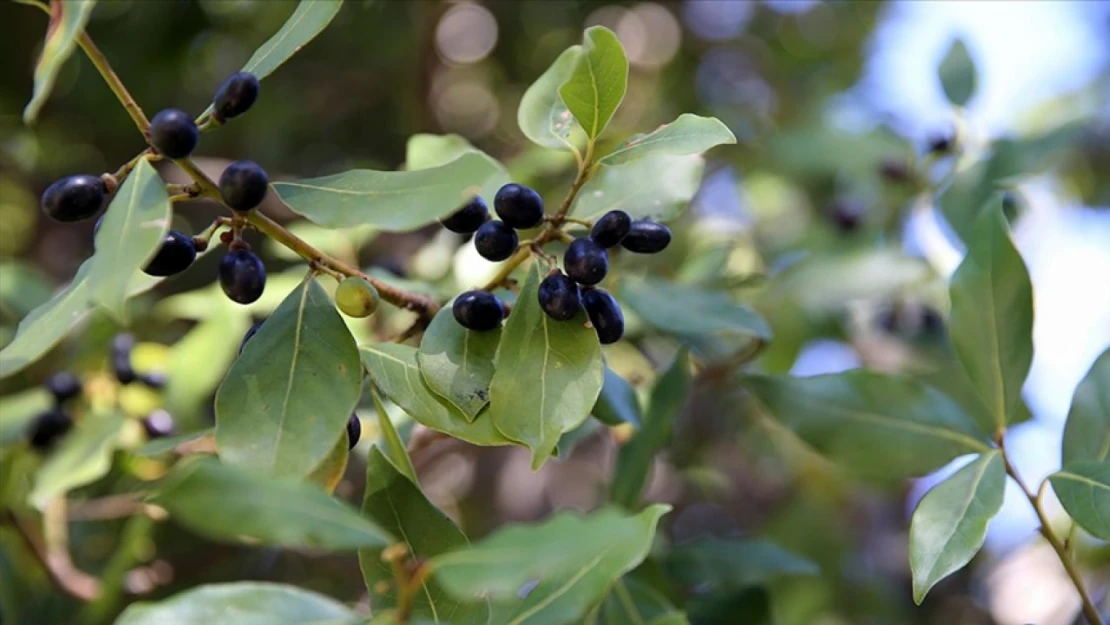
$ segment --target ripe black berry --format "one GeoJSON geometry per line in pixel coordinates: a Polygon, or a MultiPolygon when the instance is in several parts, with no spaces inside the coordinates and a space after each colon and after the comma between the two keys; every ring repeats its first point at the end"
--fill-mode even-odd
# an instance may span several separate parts
{"type": "Polygon", "coordinates": [[[163,409],[156,409],[142,420],[142,425],[148,438],[152,439],[172,436],[175,431],[175,425],[173,417],[169,412],[163,409]]]}
{"type": "Polygon", "coordinates": [[[185,270],[195,261],[197,250],[192,237],[177,231],[172,230],[167,233],[159,250],[143,270],[146,274],[154,276],[172,276],[185,270]]]}
{"type": "Polygon", "coordinates": [[[266,280],[266,271],[261,259],[250,251],[245,249],[237,249],[227,253],[221,261],[218,274],[221,286],[225,294],[232,300],[241,304],[249,304],[255,301],[262,295],[266,280]]]}
{"type": "Polygon", "coordinates": [[[564,270],[569,277],[580,284],[587,285],[595,285],[605,278],[609,267],[609,261],[607,252],[591,238],[584,237],[576,239],[569,245],[564,257],[564,270]]]}
{"type": "Polygon", "coordinates": [[[538,193],[531,188],[513,183],[502,186],[495,195],[494,204],[496,213],[507,224],[516,229],[526,229],[534,227],[543,221],[544,207],[542,199],[538,193]]]}
{"type": "Polygon", "coordinates": [[[240,356],[248,341],[254,336],[264,323],[264,321],[259,321],[251,326],[242,339],[238,352],[240,356]]]}
{"type": "Polygon", "coordinates": [[[581,307],[581,302],[578,285],[562,273],[552,273],[541,282],[538,289],[538,299],[541,307],[548,316],[559,321],[567,321],[575,317],[581,307]]]}
{"type": "Polygon", "coordinates": [[[629,232],[632,222],[629,214],[621,210],[614,210],[605,214],[594,223],[590,236],[597,244],[604,248],[610,248],[619,244],[629,232]]]}
{"type": "Polygon", "coordinates": [[[131,353],[135,343],[135,339],[133,335],[129,334],[119,334],[113,340],[111,352],[111,362],[113,370],[119,382],[124,385],[129,384],[136,380],[136,375],[131,363],[131,353]]]}
{"type": "Polygon", "coordinates": [[[478,290],[461,293],[453,303],[452,311],[455,318],[463,327],[476,331],[488,331],[496,328],[500,325],[504,315],[504,309],[500,300],[489,292],[478,290]]]}
{"type": "Polygon", "coordinates": [[[46,189],[41,198],[41,209],[48,217],[61,222],[75,222],[91,217],[102,208],[106,195],[105,189],[99,177],[88,175],[74,175],[57,180],[46,189]]]}
{"type": "Polygon", "coordinates": [[[268,177],[264,169],[252,161],[242,160],[231,163],[220,176],[219,183],[219,189],[223,202],[232,209],[240,211],[248,211],[258,206],[266,195],[268,184],[268,177]]]}
{"type": "Polygon", "coordinates": [[[213,97],[213,116],[220,121],[231,119],[248,111],[257,99],[260,89],[260,84],[258,78],[250,72],[239,72],[230,76],[219,88],[213,97]]]}
{"type": "Polygon", "coordinates": [[[163,155],[172,159],[180,159],[189,156],[196,147],[199,137],[199,133],[193,119],[181,109],[169,108],[159,112],[151,119],[150,132],[150,143],[163,155]]]}
{"type": "Polygon", "coordinates": [[[469,234],[473,233],[489,220],[489,211],[483,199],[476,195],[474,198],[453,214],[441,220],[442,225],[450,231],[461,234],[469,234]]]}
{"type": "Polygon", "coordinates": [[[656,222],[644,220],[633,221],[628,233],[621,242],[622,247],[632,252],[649,254],[660,252],[668,246],[672,237],[670,230],[664,225],[656,222]]]}
{"type": "Polygon", "coordinates": [[[515,251],[519,243],[519,237],[514,229],[502,221],[489,221],[480,227],[474,235],[475,248],[482,257],[491,261],[501,261],[510,257],[515,251]]]}
{"type": "Polygon", "coordinates": [[[62,436],[70,430],[73,424],[71,418],[65,413],[58,409],[54,409],[39,414],[32,422],[28,431],[28,438],[32,447],[38,450],[44,450],[48,449],[62,436]]]}
{"type": "Polygon", "coordinates": [[[356,414],[352,413],[346,427],[349,449],[353,449],[359,441],[361,436],[361,422],[356,414]]]}
{"type": "Polygon", "coordinates": [[[63,402],[77,397],[81,394],[82,386],[78,377],[72,373],[67,371],[61,371],[53,374],[47,379],[45,385],[48,390],[54,397],[57,403],[63,402]]]}
{"type": "Polygon", "coordinates": [[[608,344],[614,343],[620,339],[624,330],[624,319],[620,307],[616,301],[609,293],[602,289],[584,289],[581,296],[584,307],[601,343],[608,344]]]}

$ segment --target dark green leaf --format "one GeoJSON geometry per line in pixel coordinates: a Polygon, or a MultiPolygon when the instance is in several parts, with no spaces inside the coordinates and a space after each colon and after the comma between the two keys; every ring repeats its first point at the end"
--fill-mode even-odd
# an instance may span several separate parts
{"type": "Polygon", "coordinates": [[[813,447],[860,476],[887,481],[922,475],[939,468],[960,455],[990,451],[985,438],[968,415],[951,399],[913,379],[859,370],[805,378],[758,376],[745,377],[742,383],[766,408],[770,415],[813,447]]]}
{"type": "Polygon", "coordinates": [[[952,277],[950,289],[952,303],[949,330],[953,346],[970,379],[994,417],[997,428],[1007,425],[1020,397],[1021,389],[1030,367],[1033,353],[1032,336],[1033,312],[1031,283],[1024,262],[1010,239],[1007,225],[1001,210],[1000,201],[995,201],[978,219],[968,243],[968,253],[952,277]]]}
{"type": "Polygon", "coordinates": [[[938,76],[945,94],[950,103],[961,107],[966,105],[976,90],[977,77],[976,68],[964,42],[957,38],[952,43],[944,58],[938,68],[938,76]]]}
{"type": "Polygon", "coordinates": [[[222,459],[231,464],[279,476],[304,477],[327,455],[345,426],[361,395],[362,369],[356,344],[328,296],[315,279],[309,277],[285,299],[247,344],[218,390],[215,401],[216,423],[216,442],[222,459]]]}
{"type": "Polygon", "coordinates": [[[107,474],[111,467],[113,454],[128,421],[123,416],[113,413],[103,414],[91,413],[83,416],[65,436],[37,473],[33,490],[30,495],[31,504],[41,509],[54,497],[95,481],[107,474]]]}
{"type": "Polygon", "coordinates": [[[19,324],[14,339],[0,351],[0,378],[13,375],[39,359],[62,340],[68,332],[86,317],[90,309],[91,291],[88,277],[92,263],[91,259],[83,263],[68,286],[48,301],[31,311],[19,324]]]}
{"type": "Polygon", "coordinates": [[[576,145],[571,132],[583,133],[559,94],[559,87],[569,79],[582,55],[582,47],[577,45],[566,49],[541,76],[527,89],[522,97],[517,114],[518,125],[527,138],[535,143],[545,147],[563,149],[576,145]]]}
{"type": "Polygon", "coordinates": [[[711,117],[703,117],[691,114],[683,114],[674,121],[664,125],[649,134],[635,136],[627,140],[598,162],[605,165],[619,165],[654,155],[680,155],[699,154],[715,146],[723,144],[734,144],[736,140],[732,132],[718,119],[711,117]]]}
{"type": "Polygon", "coordinates": [[[376,391],[372,389],[371,394],[378,420],[379,429],[381,433],[381,438],[385,445],[386,455],[395,466],[400,470],[402,474],[414,483],[417,483],[417,475],[406,447],[376,391]]]}
{"type": "Polygon", "coordinates": [[[939,581],[966,565],[980,549],[985,539],[988,523],[998,512],[1002,504],[1005,484],[1005,471],[1000,452],[993,450],[985,453],[931,489],[922,499],[914,512],[911,522],[909,544],[910,563],[913,576],[914,601],[920,604],[929,590],[939,581]]]}
{"type": "Polygon", "coordinates": [[[609,368],[605,367],[602,388],[592,413],[597,419],[606,424],[612,426],[628,423],[637,428],[641,427],[641,409],[635,389],[623,378],[609,368]]]}
{"type": "Polygon", "coordinates": [[[500,328],[485,332],[477,332],[466,329],[455,320],[449,307],[444,307],[431,322],[422,339],[418,354],[418,360],[424,381],[430,389],[456,408],[470,421],[489,403],[489,386],[495,370],[494,361],[501,335],[500,328]]]}
{"type": "Polygon", "coordinates": [[[627,577],[616,582],[608,595],[599,607],[597,625],[684,625],[688,623],[684,614],[679,611],[663,596],[649,585],[627,577]]]}
{"type": "Polygon", "coordinates": [[[716,538],[700,538],[694,542],[676,547],[666,560],[666,567],[670,577],[684,586],[701,588],[708,592],[735,590],[752,586],[760,586],[779,578],[795,576],[815,576],[819,574],[819,568],[810,561],[784,549],[776,543],[764,540],[727,540],[716,538]]]}
{"type": "Polygon", "coordinates": [[[78,45],[78,39],[84,34],[85,28],[92,11],[96,4],[96,0],[59,0],[51,3],[51,16],[43,49],[35,67],[33,96],[23,111],[23,119],[26,124],[34,124],[39,112],[49,96],[59,71],[78,45]]]}
{"type": "Polygon", "coordinates": [[[630,441],[620,448],[610,495],[611,501],[628,509],[639,508],[641,494],[655,455],[669,442],[674,421],[680,413],[690,389],[692,382],[686,350],[680,350],[671,365],[659,380],[653,390],[649,407],[642,427],[630,441]]]}
{"type": "Polygon", "coordinates": [[[627,164],[614,166],[600,165],[578,195],[572,212],[578,217],[585,219],[595,219],[607,212],[618,209],[626,211],[634,218],[649,218],[658,221],[669,221],[681,213],[699,189],[705,165],[704,158],[696,155],[676,156],[656,154],[627,164]]]}
{"type": "Polygon", "coordinates": [[[1110,540],[1110,464],[1104,460],[1078,462],[1065,465],[1064,469],[1050,476],[1049,479],[1057,496],[1064,508],[1077,524],[1092,535],[1102,540],[1110,540]]]}
{"type": "Polygon", "coordinates": [[[749,587],[738,591],[719,593],[705,597],[696,597],[687,604],[690,622],[694,625],[734,625],[740,623],[744,625],[774,625],[775,621],[772,613],[771,596],[767,589],[759,587],[749,587]]]}
{"type": "Polygon", "coordinates": [[[1099,356],[1075,391],[1063,436],[1062,461],[1064,467],[1077,462],[1095,461],[1107,461],[1110,457],[1110,350],[1106,350],[1099,356]]]}
{"type": "Polygon", "coordinates": [[[526,444],[533,453],[532,467],[537,470],[554,451],[560,436],[581,424],[590,414],[602,387],[603,369],[600,346],[595,332],[585,326],[585,313],[580,311],[574,320],[563,322],[555,321],[544,313],[538,302],[537,291],[541,279],[539,263],[532,266],[504,330],[497,356],[497,369],[491,381],[489,415],[498,430],[508,438],[526,444]]]}
{"type": "Polygon", "coordinates": [[[116,625],[230,625],[229,618],[233,616],[234,625],[354,625],[360,621],[358,615],[340,603],[328,597],[292,586],[265,582],[237,582],[224,584],[199,586],[158,602],[139,602],[128,606],[116,621],[116,625]]]}
{"type": "Polygon", "coordinates": [[[346,550],[387,545],[393,540],[387,532],[315,486],[256,474],[224,464],[206,456],[178,466],[162,482],[148,500],[167,509],[175,521],[197,533],[215,540],[233,541],[243,539],[268,545],[346,550]]]}
{"type": "Polygon", "coordinates": [[[765,321],[751,309],[732,300],[726,293],[650,278],[622,280],[619,292],[622,300],[648,323],[660,330],[681,336],[719,338],[738,336],[758,338],[767,341],[771,339],[771,330],[765,321]]]}
{"type": "Polygon", "coordinates": [[[604,130],[623,99],[627,88],[628,72],[628,62],[621,44],[614,32],[600,26],[594,26],[585,30],[583,48],[570,75],[559,88],[559,94],[566,106],[590,139],[596,139],[604,130]]]}
{"type": "MultiPolygon", "coordinates": [[[[410,554],[421,559],[428,559],[469,545],[467,538],[452,521],[431,503],[417,485],[399,471],[375,446],[370,452],[367,461],[367,484],[361,513],[404,541],[410,554]]],[[[445,593],[434,580],[427,580],[414,600],[413,614],[418,617],[431,617],[435,622],[448,621],[453,625],[485,624],[490,616],[486,603],[463,603],[445,593]]],[[[381,559],[382,549],[359,549],[359,560],[374,612],[395,607],[397,598],[391,566],[381,559]],[[390,588],[384,594],[375,590],[382,582],[390,588]]]]}

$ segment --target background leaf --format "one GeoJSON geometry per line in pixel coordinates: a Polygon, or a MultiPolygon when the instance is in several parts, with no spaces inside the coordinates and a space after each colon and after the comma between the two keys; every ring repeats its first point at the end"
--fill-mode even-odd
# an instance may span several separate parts
{"type": "Polygon", "coordinates": [[[172,346],[165,395],[166,408],[177,417],[195,419],[207,411],[213,393],[217,388],[236,357],[240,339],[250,327],[251,316],[238,305],[223,297],[209,299],[210,315],[202,320],[172,346]]]}
{"type": "Polygon", "coordinates": [[[699,154],[717,145],[736,143],[735,137],[725,124],[713,117],[704,117],[692,114],[683,114],[672,122],[661,126],[651,133],[635,136],[627,140],[599,161],[602,165],[618,165],[655,155],[680,155],[699,154]]]}
{"type": "Polygon", "coordinates": [[[504,436],[527,445],[533,452],[532,469],[538,469],[553,452],[561,434],[575,428],[589,416],[602,387],[603,371],[600,345],[594,330],[585,326],[585,314],[581,311],[570,321],[560,323],[547,316],[538,304],[537,292],[541,278],[539,263],[535,263],[531,268],[504,330],[497,356],[497,369],[491,381],[489,417],[504,436]]]}
{"type": "Polygon", "coordinates": [[[128,421],[117,413],[101,414],[92,413],[85,415],[76,422],[73,428],[60,442],[58,448],[53,451],[36,475],[34,488],[30,496],[31,503],[41,510],[51,498],[95,481],[107,474],[111,468],[113,454],[128,421]]]}
{"type": "Polygon", "coordinates": [[[641,410],[638,397],[635,390],[629,382],[606,366],[605,368],[602,388],[592,412],[593,416],[606,425],[615,426],[624,423],[630,424],[637,428],[641,428],[641,410]]]}
{"type": "Polygon", "coordinates": [[[52,407],[55,400],[43,386],[28,389],[16,394],[6,395],[0,398],[0,446],[7,445],[25,438],[28,428],[33,420],[44,411],[52,407]]]}
{"type": "Polygon", "coordinates": [[[78,45],[78,40],[83,33],[92,11],[96,4],[96,0],[51,0],[50,5],[51,15],[43,48],[34,70],[34,86],[32,98],[23,110],[23,119],[26,124],[34,123],[42,107],[49,96],[59,71],[78,45]]]}
{"type": "Polygon", "coordinates": [[[115,622],[115,625],[212,625],[225,622],[229,615],[234,615],[235,625],[303,625],[307,623],[322,625],[354,625],[360,619],[354,612],[329,597],[293,586],[262,582],[235,582],[231,583],[199,586],[158,602],[140,602],[130,605],[115,622]]]}
{"type": "Polygon", "coordinates": [[[350,451],[347,435],[345,431],[340,434],[328,455],[317,465],[307,477],[306,482],[315,485],[328,494],[333,493],[343,477],[349,461],[350,451]]]}
{"type": "Polygon", "coordinates": [[[87,316],[90,309],[90,285],[87,280],[92,263],[89,259],[79,267],[75,276],[65,288],[47,302],[37,307],[20,321],[15,337],[0,352],[0,378],[15,374],[42,357],[55,346],[76,326],[87,316]]]}
{"type": "Polygon", "coordinates": [[[679,611],[660,593],[649,585],[627,576],[614,584],[609,594],[599,607],[597,625],[683,625],[688,623],[686,616],[679,611]]]}
{"type": "Polygon", "coordinates": [[[1063,435],[1062,462],[1065,467],[1073,463],[1089,461],[1107,461],[1110,457],[1110,348],[1098,357],[1084,378],[1076,388],[1063,435]]]}
{"type": "Polygon", "coordinates": [[[604,130],[623,99],[627,88],[628,74],[628,62],[621,43],[613,32],[602,26],[593,26],[585,30],[583,51],[579,57],[571,74],[559,88],[559,94],[567,107],[590,139],[596,139],[604,130]]]}
{"type": "Polygon", "coordinates": [[[1103,461],[1086,461],[1065,465],[1064,469],[1048,477],[1057,496],[1064,508],[1077,524],[1092,535],[1102,540],[1110,540],[1110,463],[1103,461]]]}
{"type": "Polygon", "coordinates": [[[721,338],[728,336],[743,336],[771,340],[771,331],[765,320],[751,309],[735,301],[724,292],[706,289],[647,277],[638,279],[629,278],[621,282],[618,293],[622,300],[649,324],[660,330],[680,336],[691,336],[721,338]]]}
{"type": "Polygon", "coordinates": [[[221,459],[230,464],[279,476],[304,477],[327,455],[345,426],[361,395],[362,369],[357,346],[328,296],[314,278],[309,277],[285,299],[248,343],[229,371],[216,396],[216,441],[221,459]]]}
{"type": "Polygon", "coordinates": [[[669,577],[684,586],[702,588],[704,593],[740,589],[753,586],[762,586],[778,578],[796,576],[815,576],[820,573],[816,564],[783,548],[776,543],[765,540],[729,540],[712,537],[705,537],[684,545],[676,546],[664,561],[669,577]]]}
{"type": "Polygon", "coordinates": [[[964,42],[960,39],[956,39],[952,43],[938,68],[938,76],[947,99],[956,106],[965,106],[975,92],[977,84],[977,75],[976,68],[964,42]]]}
{"type": "Polygon", "coordinates": [[[489,386],[495,370],[494,361],[501,335],[501,328],[485,332],[477,332],[466,329],[456,321],[449,307],[444,307],[434,318],[425,332],[418,351],[418,360],[422,377],[429,388],[456,408],[469,420],[473,420],[476,416],[489,402],[489,386]]]}
{"type": "MultiPolygon", "coordinates": [[[[438,167],[449,163],[468,153],[484,154],[461,136],[456,134],[442,135],[424,134],[412,134],[406,145],[406,170],[413,171],[438,167]]],[[[508,173],[500,163],[494,160],[496,171],[489,176],[482,185],[478,194],[491,205],[497,190],[510,181],[508,173]]]]}
{"type": "Polygon", "coordinates": [[[649,218],[658,221],[670,221],[684,209],[699,189],[705,165],[704,158],[696,155],[680,156],[661,155],[651,156],[626,164],[614,166],[600,165],[578,195],[572,211],[577,217],[584,219],[594,219],[611,210],[621,209],[627,212],[634,218],[649,218]]]}
{"type": "Polygon", "coordinates": [[[416,471],[409,456],[408,451],[400,435],[392,421],[376,391],[372,389],[371,395],[378,419],[378,424],[381,435],[381,441],[384,445],[385,454],[404,476],[416,483],[417,479],[416,471]]]}
{"type": "Polygon", "coordinates": [[[582,55],[582,46],[576,45],[565,50],[539,78],[526,90],[521,99],[517,114],[518,125],[526,137],[540,146],[562,149],[575,145],[572,135],[572,131],[582,132],[559,93],[559,89],[570,77],[582,55]]]}
{"type": "Polygon", "coordinates": [[[939,581],[966,565],[980,549],[985,539],[988,523],[998,512],[1002,505],[1005,483],[1005,472],[1001,455],[996,449],[983,454],[932,488],[922,499],[915,510],[911,521],[909,543],[910,564],[913,575],[914,602],[920,604],[929,590],[939,581]]]}

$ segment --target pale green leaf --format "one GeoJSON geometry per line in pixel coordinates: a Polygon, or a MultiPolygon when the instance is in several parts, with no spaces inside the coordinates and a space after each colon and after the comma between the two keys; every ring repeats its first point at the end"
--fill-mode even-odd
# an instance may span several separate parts
{"type": "Polygon", "coordinates": [[[88,277],[92,262],[88,259],[80,267],[68,286],[48,301],[31,311],[19,324],[15,336],[0,352],[0,378],[15,374],[42,357],[65,337],[67,333],[85,319],[90,310],[91,291],[88,277]]]}
{"type": "Polygon", "coordinates": [[[624,210],[634,218],[648,218],[658,221],[670,221],[684,210],[699,189],[704,169],[705,161],[703,157],[695,155],[680,156],[658,155],[644,158],[627,164],[614,166],[600,165],[578,195],[572,212],[579,218],[594,219],[612,210],[624,210]]]}
{"type": "Polygon", "coordinates": [[[605,366],[603,385],[592,413],[598,420],[607,425],[614,426],[627,423],[637,428],[641,427],[641,409],[635,389],[622,377],[609,368],[605,366]]]}
{"type": "Polygon", "coordinates": [[[170,437],[158,438],[147,441],[144,445],[134,450],[134,453],[140,456],[155,456],[166,453],[171,451],[180,445],[196,442],[206,438],[212,438],[214,435],[214,428],[207,428],[207,429],[186,433],[170,437]]]}
{"type": "Polygon", "coordinates": [[[456,321],[449,307],[444,307],[434,318],[425,332],[418,351],[418,360],[424,381],[430,389],[460,411],[468,420],[472,420],[489,402],[489,386],[495,370],[494,361],[501,335],[501,328],[490,331],[478,332],[466,329],[456,321]]]}
{"type": "Polygon", "coordinates": [[[734,144],[736,140],[732,132],[719,119],[691,114],[683,114],[674,121],[660,127],[651,133],[635,136],[627,140],[599,161],[602,165],[618,165],[655,155],[682,155],[699,154],[713,147],[723,144],[734,144]]]}
{"type": "Polygon", "coordinates": [[[1102,461],[1086,461],[1066,464],[1062,470],[1048,477],[1063,507],[1077,524],[1092,535],[1102,540],[1110,540],[1110,462],[1102,461]]]}
{"type": "Polygon", "coordinates": [[[165,392],[165,406],[171,413],[180,418],[195,418],[206,410],[212,394],[223,379],[238,352],[239,342],[250,326],[251,319],[248,312],[225,297],[215,296],[209,300],[210,313],[172,346],[165,392]]]}
{"type": "Polygon", "coordinates": [[[938,68],[938,76],[945,94],[949,102],[957,106],[965,106],[975,92],[977,84],[977,74],[975,65],[964,42],[957,38],[952,43],[938,68]]]}
{"type": "Polygon", "coordinates": [[[159,602],[139,602],[129,605],[117,619],[114,625],[223,625],[232,615],[235,625],[355,625],[361,620],[355,612],[329,597],[293,586],[266,582],[234,582],[223,584],[205,585],[190,589],[159,602]]]}
{"type": "Polygon", "coordinates": [[[83,34],[92,11],[96,4],[96,0],[57,0],[50,3],[51,14],[43,49],[35,67],[33,96],[23,111],[23,121],[29,125],[34,123],[42,107],[49,96],[59,72],[64,64],[78,45],[78,40],[83,34]]]}
{"type": "Polygon", "coordinates": [[[723,292],[646,277],[637,279],[631,278],[621,281],[618,293],[622,301],[646,322],[659,330],[680,336],[701,337],[720,339],[729,337],[756,338],[769,342],[772,331],[762,317],[746,306],[735,301],[723,292]]]}
{"type": "Polygon", "coordinates": [[[572,72],[559,88],[559,94],[566,106],[590,139],[596,139],[606,127],[623,99],[627,88],[628,74],[628,62],[619,39],[613,32],[602,26],[594,26],[585,30],[582,53],[578,57],[572,72]]]}
{"type": "Polygon", "coordinates": [[[705,536],[693,542],[675,547],[666,559],[665,564],[669,577],[684,586],[702,588],[706,592],[736,590],[752,586],[760,586],[784,577],[815,576],[820,573],[816,564],[768,540],[729,540],[705,536]]]}
{"type": "Polygon", "coordinates": [[[371,394],[378,420],[378,424],[382,440],[385,445],[386,454],[392,462],[404,476],[416,483],[417,479],[416,471],[408,454],[406,446],[384,406],[376,391],[372,389],[371,394]]]}
{"type": "Polygon", "coordinates": [[[53,398],[44,387],[35,387],[17,393],[0,396],[0,446],[9,444],[24,438],[31,423],[38,415],[50,408],[54,402],[53,398]]]}
{"type": "Polygon", "coordinates": [[[533,142],[544,147],[563,149],[577,145],[572,133],[582,134],[581,128],[571,114],[559,93],[559,87],[569,79],[582,55],[582,47],[577,45],[566,49],[541,76],[527,89],[522,97],[517,113],[518,124],[523,133],[533,142]]]}
{"type": "Polygon", "coordinates": [[[1005,484],[1005,472],[1001,455],[996,449],[983,454],[930,490],[922,499],[913,514],[910,527],[909,552],[915,602],[920,604],[929,590],[939,581],[966,565],[980,549],[985,539],[988,523],[998,512],[1002,504],[1005,484]]]}
{"type": "MultiPolygon", "coordinates": [[[[483,154],[461,136],[453,134],[447,135],[415,134],[410,137],[406,145],[406,169],[413,171],[429,169],[446,165],[464,155],[471,153],[483,154]]],[[[510,182],[509,174],[499,162],[495,161],[496,170],[481,184],[481,188],[477,194],[484,198],[488,203],[492,203],[493,198],[501,186],[510,182]]]]}
{"type": "Polygon", "coordinates": [[[1064,466],[1080,462],[1110,460],[1110,350],[1106,350],[1099,356],[1075,391],[1063,435],[1062,462],[1064,466]]]}
{"type": "Polygon", "coordinates": [[[127,422],[121,415],[113,413],[104,414],[90,413],[78,420],[71,431],[66,434],[35,476],[35,484],[30,496],[31,504],[41,509],[54,497],[95,481],[107,474],[111,467],[112,457],[127,422]]]}

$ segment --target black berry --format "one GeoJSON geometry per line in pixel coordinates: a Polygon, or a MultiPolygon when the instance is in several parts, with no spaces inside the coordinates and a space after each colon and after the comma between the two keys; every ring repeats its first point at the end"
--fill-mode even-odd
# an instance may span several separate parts
{"type": "Polygon", "coordinates": [[[248,111],[257,99],[260,89],[259,79],[254,74],[247,72],[238,72],[227,78],[217,91],[213,99],[213,116],[221,121],[231,119],[248,111]]]}
{"type": "Polygon", "coordinates": [[[352,413],[346,427],[349,449],[353,449],[359,441],[361,436],[361,422],[356,414],[352,413]]]}
{"type": "Polygon", "coordinates": [[[219,183],[219,189],[223,202],[232,209],[240,211],[248,211],[258,206],[262,201],[267,193],[268,177],[264,169],[252,161],[242,160],[231,163],[220,176],[219,183]]]}
{"type": "Polygon", "coordinates": [[[241,304],[249,304],[259,299],[263,292],[266,281],[266,271],[261,259],[250,251],[245,249],[237,249],[227,253],[221,261],[218,274],[221,286],[225,294],[232,300],[241,304]]]}
{"type": "Polygon", "coordinates": [[[111,352],[111,362],[113,370],[118,380],[122,384],[130,384],[136,380],[136,375],[131,363],[131,353],[135,343],[135,339],[133,335],[129,334],[119,334],[113,340],[111,352]]]}
{"type": "Polygon", "coordinates": [[[259,321],[251,326],[242,339],[238,350],[238,354],[241,355],[248,341],[254,336],[264,323],[264,321],[259,321]]]}
{"type": "Polygon", "coordinates": [[[463,327],[476,331],[488,331],[499,327],[504,316],[504,309],[500,300],[489,292],[478,290],[461,293],[453,303],[452,310],[454,317],[463,327]]]}
{"type": "Polygon", "coordinates": [[[656,222],[644,220],[633,221],[628,233],[621,242],[622,247],[632,252],[649,254],[660,252],[668,246],[672,237],[670,230],[664,225],[656,222]]]}
{"type": "Polygon", "coordinates": [[[82,386],[78,377],[72,373],[67,371],[61,371],[53,374],[46,380],[45,385],[48,390],[54,397],[57,403],[63,402],[77,397],[81,394],[82,386]]]}
{"type": "Polygon", "coordinates": [[[620,339],[624,331],[624,319],[620,307],[614,298],[607,292],[602,289],[584,289],[581,296],[584,307],[601,343],[608,344],[614,343],[620,339]]]}
{"type": "Polygon", "coordinates": [[[572,280],[562,273],[552,273],[541,282],[538,289],[538,299],[541,307],[548,316],[559,321],[567,321],[574,318],[581,308],[581,302],[578,285],[572,280]]]}
{"type": "Polygon", "coordinates": [[[597,244],[604,248],[610,248],[619,244],[629,232],[632,221],[629,214],[621,210],[614,210],[605,214],[594,223],[590,236],[597,244]]]}
{"type": "Polygon", "coordinates": [[[180,159],[189,156],[196,147],[199,137],[199,132],[193,119],[181,109],[169,108],[159,112],[151,119],[150,130],[150,143],[163,155],[172,159],[180,159]]]}
{"type": "Polygon", "coordinates": [[[584,237],[576,239],[569,245],[564,257],[564,270],[569,277],[580,284],[587,285],[595,285],[604,279],[608,271],[609,261],[607,252],[591,238],[584,237]]]}
{"type": "Polygon", "coordinates": [[[952,151],[954,140],[950,135],[936,135],[929,139],[927,147],[928,151],[937,154],[945,154],[952,151]]]}
{"type": "Polygon", "coordinates": [[[851,233],[860,229],[864,221],[864,214],[860,207],[846,203],[839,202],[832,205],[827,212],[829,218],[838,231],[845,233],[851,233]]]}
{"type": "Polygon", "coordinates": [[[32,422],[28,431],[28,438],[32,447],[38,450],[46,450],[53,446],[56,441],[70,430],[73,424],[71,418],[65,413],[57,409],[40,413],[32,422]]]}
{"type": "Polygon", "coordinates": [[[531,188],[513,183],[502,186],[495,195],[494,204],[496,213],[507,224],[516,229],[527,229],[537,226],[542,222],[544,214],[544,204],[539,194],[531,188]]]}
{"type": "Polygon", "coordinates": [[[461,234],[470,234],[476,231],[489,220],[489,211],[482,197],[476,196],[461,208],[450,216],[441,220],[442,225],[450,231],[461,234]]]}
{"type": "Polygon", "coordinates": [[[519,238],[517,232],[503,221],[489,221],[480,227],[474,235],[475,248],[482,257],[491,261],[501,261],[510,257],[515,251],[519,243],[519,238]]]}
{"type": "Polygon", "coordinates": [[[146,274],[154,276],[172,276],[185,270],[193,263],[197,255],[197,250],[192,237],[177,231],[172,230],[167,233],[159,250],[143,270],[146,274]]]}
{"type": "Polygon", "coordinates": [[[152,439],[168,437],[173,435],[175,431],[175,425],[173,417],[169,412],[163,409],[157,409],[152,412],[142,420],[142,425],[148,438],[152,439]]]}
{"type": "Polygon", "coordinates": [[[106,195],[105,189],[99,177],[88,175],[74,175],[57,180],[46,189],[41,198],[41,209],[48,217],[61,222],[75,222],[91,217],[102,208],[106,195]]]}

